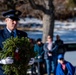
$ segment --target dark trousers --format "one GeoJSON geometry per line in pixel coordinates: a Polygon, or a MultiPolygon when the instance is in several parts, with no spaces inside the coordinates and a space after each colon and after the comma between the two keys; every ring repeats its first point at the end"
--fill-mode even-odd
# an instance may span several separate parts
{"type": "Polygon", "coordinates": [[[39,75],[44,75],[45,71],[45,70],[44,66],[43,68],[44,64],[45,63],[41,62],[37,63],[39,62],[35,63],[31,66],[31,75],[39,75]],[[36,70],[38,70],[38,74],[36,72],[36,70]]]}

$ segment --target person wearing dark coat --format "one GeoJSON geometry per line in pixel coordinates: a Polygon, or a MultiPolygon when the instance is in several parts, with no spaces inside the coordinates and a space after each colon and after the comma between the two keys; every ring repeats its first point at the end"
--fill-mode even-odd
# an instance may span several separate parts
{"type": "MultiPolygon", "coordinates": [[[[3,42],[7,39],[11,37],[11,36],[14,37],[18,36],[19,38],[22,37],[27,37],[27,33],[20,30],[17,30],[17,26],[19,19],[20,14],[21,16],[21,12],[18,10],[11,10],[4,12],[3,15],[5,18],[6,27],[4,29],[0,30],[0,50],[2,50],[3,46],[3,42]]],[[[5,75],[3,74],[2,65],[0,65],[0,66],[0,75],[5,75]]]]}
{"type": "Polygon", "coordinates": [[[65,49],[63,40],[61,39],[59,35],[56,35],[55,45],[56,43],[58,46],[58,48],[57,53],[60,54],[64,54],[65,53],[65,49]]]}
{"type": "Polygon", "coordinates": [[[75,67],[69,62],[65,60],[64,61],[64,56],[61,54],[59,54],[58,57],[58,64],[56,70],[56,75],[74,75],[75,71],[75,67]]]}
{"type": "Polygon", "coordinates": [[[38,67],[39,65],[38,69],[40,73],[40,75],[43,75],[44,73],[44,67],[43,69],[44,61],[44,56],[43,58],[44,54],[43,45],[41,38],[38,38],[35,45],[34,46],[34,52],[36,52],[37,53],[36,58],[38,59],[39,63],[38,67]]]}
{"type": "Polygon", "coordinates": [[[34,52],[38,53],[37,54],[36,58],[37,57],[40,57],[41,58],[40,61],[43,61],[43,56],[44,52],[43,48],[43,44],[41,40],[41,38],[38,38],[35,45],[34,46],[34,52]]]}

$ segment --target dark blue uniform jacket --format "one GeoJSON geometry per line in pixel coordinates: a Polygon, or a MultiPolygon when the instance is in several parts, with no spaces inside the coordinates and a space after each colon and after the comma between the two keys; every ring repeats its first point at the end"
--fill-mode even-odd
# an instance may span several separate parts
{"type": "MultiPolygon", "coordinates": [[[[10,32],[5,28],[2,30],[0,30],[0,51],[3,47],[2,41],[3,43],[6,39],[11,37],[10,32]]],[[[17,35],[15,36],[22,37],[27,37],[27,33],[24,32],[16,29],[16,31],[17,35]]]]}
{"type": "MultiPolygon", "coordinates": [[[[0,50],[2,50],[3,46],[2,42],[3,42],[7,39],[11,37],[10,32],[5,28],[2,30],[0,30],[0,50]]],[[[16,36],[20,37],[18,38],[23,37],[27,37],[27,33],[16,29],[16,36]]],[[[3,73],[2,66],[0,63],[0,75],[5,75],[3,73]]]]}

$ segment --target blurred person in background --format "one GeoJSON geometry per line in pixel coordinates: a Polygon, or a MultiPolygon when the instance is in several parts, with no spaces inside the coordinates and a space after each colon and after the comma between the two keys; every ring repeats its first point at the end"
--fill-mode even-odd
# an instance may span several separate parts
{"type": "Polygon", "coordinates": [[[54,74],[55,74],[56,63],[57,55],[57,45],[54,45],[52,41],[52,39],[50,35],[48,35],[47,38],[46,44],[45,42],[43,49],[44,47],[44,58],[46,63],[47,75],[54,74]]]}
{"type": "Polygon", "coordinates": [[[58,55],[61,54],[63,54],[63,56],[66,50],[64,46],[64,44],[63,39],[62,41],[59,35],[56,35],[56,37],[55,44],[58,45],[58,50],[57,51],[58,55]]]}
{"type": "Polygon", "coordinates": [[[68,61],[67,62],[64,58],[64,55],[63,54],[59,54],[58,57],[58,64],[56,70],[56,75],[74,75],[75,71],[75,67],[68,61]]]}
{"type": "Polygon", "coordinates": [[[43,58],[44,54],[43,45],[41,38],[38,38],[35,45],[34,46],[34,52],[38,53],[37,54],[36,57],[39,61],[39,63],[40,67],[38,68],[40,72],[40,75],[43,75],[44,73],[44,67],[43,69],[44,63],[44,56],[43,58]]]}

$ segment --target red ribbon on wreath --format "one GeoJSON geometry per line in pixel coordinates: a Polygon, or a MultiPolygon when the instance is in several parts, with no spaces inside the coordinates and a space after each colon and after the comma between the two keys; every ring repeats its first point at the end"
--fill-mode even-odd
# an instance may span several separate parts
{"type": "Polygon", "coordinates": [[[20,60],[19,51],[19,49],[17,48],[14,54],[15,56],[16,61],[20,60]]]}

